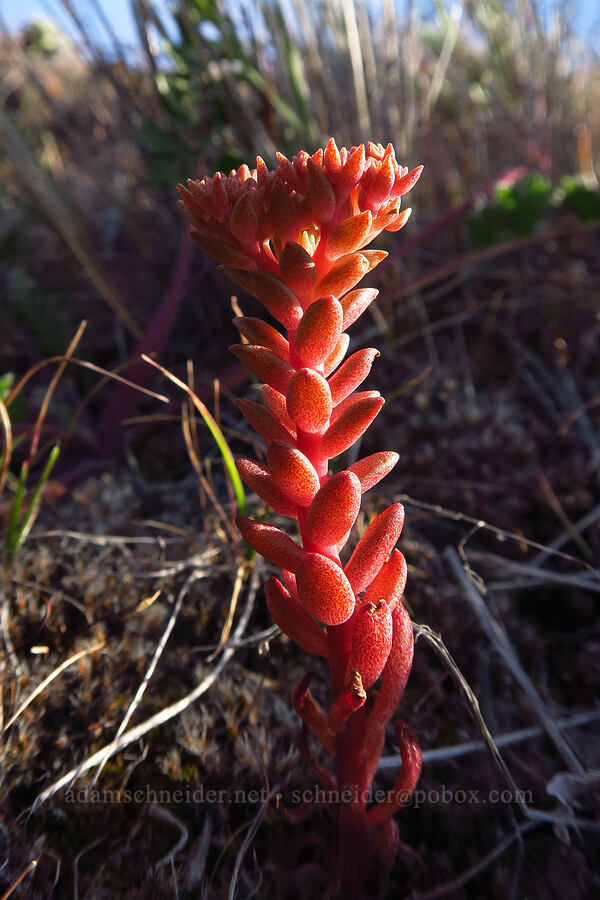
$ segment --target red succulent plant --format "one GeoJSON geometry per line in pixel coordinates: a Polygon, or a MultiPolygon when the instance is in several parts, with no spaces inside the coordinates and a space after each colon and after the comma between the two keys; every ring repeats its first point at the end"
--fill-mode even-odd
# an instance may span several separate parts
{"type": "Polygon", "coordinates": [[[230,349],[262,383],[262,403],[240,399],[238,408],[266,443],[266,464],[243,458],[236,461],[241,478],[279,514],[298,520],[302,546],[277,527],[240,517],[237,525],[248,544],[282,571],[282,580],[272,577],[266,585],[266,602],[274,620],[304,651],[329,659],[333,699],[326,713],[310,695],[307,676],[293,692],[293,703],[305,725],[334,757],[339,814],[337,878],[347,896],[355,893],[373,865],[391,867],[397,847],[398,829],[391,816],[408,798],[420,774],[421,754],[415,737],[406,724],[394,721],[402,759],[401,777],[384,802],[368,807],[369,791],[383,747],[387,723],[393,718],[412,664],[413,628],[402,602],[407,563],[395,546],[403,525],[404,508],[397,502],[373,519],[344,565],[339,557],[360,510],[361,496],[391,470],[399,457],[394,451],[377,452],[330,476],[329,460],[342,454],[364,433],[385,402],[377,391],[358,391],[379,351],[365,348],[344,359],[350,342],[346,332],[377,296],[377,290],[356,287],[362,278],[385,258],[386,252],[365,249],[382,230],[397,231],[407,222],[411,209],[400,210],[401,197],[417,183],[422,167],[409,171],[397,163],[393,147],[370,143],[339,150],[332,139],[312,156],[303,150],[291,160],[279,155],[279,167],[271,172],[259,157],[254,171],[244,165],[227,176],[221,173],[179,187],[182,208],[192,222],[192,235],[203,249],[222,264],[232,281],[257,298],[286,331],[286,336],[262,319],[242,316],[233,320],[244,340],[230,349]],[[366,695],[380,678],[379,690],[366,695]]]}

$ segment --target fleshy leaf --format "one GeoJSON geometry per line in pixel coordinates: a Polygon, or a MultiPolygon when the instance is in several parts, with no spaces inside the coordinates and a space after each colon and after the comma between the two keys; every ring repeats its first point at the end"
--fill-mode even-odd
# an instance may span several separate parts
{"type": "Polygon", "coordinates": [[[390,554],[400,535],[404,521],[404,509],[401,503],[396,503],[387,508],[373,520],[359,541],[350,559],[345,567],[345,572],[355,592],[360,593],[368,586],[380,569],[386,559],[390,554]]]}
{"type": "Polygon", "coordinates": [[[393,629],[392,624],[392,613],[386,601],[381,601],[376,604],[364,600],[357,609],[352,621],[352,631],[350,655],[348,667],[349,671],[356,670],[360,673],[365,691],[377,680],[385,665],[391,649],[393,629]]]}
{"type": "Polygon", "coordinates": [[[303,368],[296,372],[291,378],[288,385],[286,396],[287,411],[292,419],[301,430],[312,433],[319,433],[323,431],[329,422],[332,410],[331,392],[327,380],[312,368],[303,368]]]}
{"type": "Polygon", "coordinates": [[[320,447],[321,453],[329,458],[335,457],[346,450],[364,433],[384,404],[383,397],[369,397],[361,399],[348,409],[333,422],[323,436],[320,447]]]}
{"type": "Polygon", "coordinates": [[[261,380],[280,392],[285,394],[290,379],[294,371],[289,364],[264,347],[248,344],[238,344],[230,346],[229,350],[255,375],[261,380]]]}
{"type": "Polygon", "coordinates": [[[363,493],[371,488],[390,472],[397,463],[399,459],[399,455],[393,451],[381,451],[362,459],[351,465],[348,469],[357,475],[361,483],[361,488],[363,493]]]}
{"type": "Polygon", "coordinates": [[[360,509],[361,495],[360,482],[354,473],[343,471],[329,478],[321,487],[309,507],[305,522],[305,534],[317,547],[326,548],[335,545],[344,537],[352,527],[360,509]]]}
{"type": "Polygon", "coordinates": [[[296,568],[296,581],[301,602],[308,612],[317,619],[327,625],[339,625],[351,617],[355,605],[355,595],[349,582],[340,566],[328,557],[318,553],[307,553],[296,568]]]}
{"type": "Polygon", "coordinates": [[[323,363],[334,349],[340,337],[343,317],[343,311],[340,302],[333,296],[319,298],[309,306],[300,322],[295,338],[295,348],[304,365],[315,368],[323,363]]]}
{"type": "Polygon", "coordinates": [[[277,578],[272,577],[266,584],[266,603],[272,618],[285,634],[307,652],[319,656],[328,657],[328,646],[326,634],[298,601],[293,598],[277,578]]]}
{"type": "Polygon", "coordinates": [[[267,447],[267,459],[270,471],[285,494],[301,506],[309,506],[320,486],[319,476],[312,464],[305,455],[297,449],[279,441],[274,441],[267,447]]]}
{"type": "Polygon", "coordinates": [[[356,352],[347,359],[329,379],[329,384],[334,406],[338,404],[351,394],[365,379],[370,372],[373,361],[380,355],[379,351],[373,348],[367,348],[356,352]]]}
{"type": "Polygon", "coordinates": [[[245,541],[262,556],[280,568],[294,571],[303,558],[304,550],[281,530],[273,526],[255,521],[246,517],[236,517],[236,523],[245,541]]]}

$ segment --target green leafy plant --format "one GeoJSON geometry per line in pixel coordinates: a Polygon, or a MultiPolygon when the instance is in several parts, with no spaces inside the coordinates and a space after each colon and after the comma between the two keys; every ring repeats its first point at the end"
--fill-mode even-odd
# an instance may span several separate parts
{"type": "Polygon", "coordinates": [[[567,176],[562,179],[560,184],[561,204],[563,208],[574,213],[580,221],[587,222],[600,219],[600,190],[598,185],[591,186],[585,183],[582,179],[571,176],[567,176]]]}
{"type": "Polygon", "coordinates": [[[507,185],[500,183],[496,188],[490,201],[483,201],[469,219],[469,227],[474,246],[478,248],[532,234],[543,218],[550,207],[553,195],[553,189],[550,181],[537,173],[529,173],[513,184],[507,185]]]}

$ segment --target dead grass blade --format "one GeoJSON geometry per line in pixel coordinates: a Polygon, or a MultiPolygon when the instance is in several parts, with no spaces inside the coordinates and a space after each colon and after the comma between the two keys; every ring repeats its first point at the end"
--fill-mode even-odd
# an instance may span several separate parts
{"type": "Polygon", "coordinates": [[[132,743],[141,739],[144,735],[182,713],[211,687],[231,660],[235,652],[235,644],[242,636],[248,624],[253,608],[255,596],[260,580],[262,567],[258,559],[253,568],[248,589],[246,603],[233,634],[233,644],[226,647],[212,672],[208,675],[190,692],[179,700],[161,710],[143,722],[128,731],[66,773],[37,796],[31,808],[32,813],[58,792],[91,769],[97,766],[106,758],[110,758],[132,743]]]}
{"type": "MultiPolygon", "coordinates": [[[[475,526],[476,530],[483,529],[497,536],[502,540],[510,540],[542,552],[548,555],[556,556],[564,560],[579,565],[583,564],[581,560],[550,545],[545,545],[516,533],[507,531],[491,524],[481,519],[476,519],[464,513],[448,509],[437,504],[432,504],[422,501],[416,500],[405,494],[398,494],[397,499],[404,503],[439,516],[445,517],[457,522],[463,522],[475,526]]],[[[593,568],[585,566],[589,571],[594,572],[593,568]]],[[[507,565],[511,562],[507,560],[507,565]]]]}
{"type": "Polygon", "coordinates": [[[0,900],[6,900],[13,894],[15,890],[27,876],[30,872],[34,871],[38,864],[38,860],[33,859],[12,884],[7,891],[2,894],[0,900]]]}
{"type": "Polygon", "coordinates": [[[45,177],[8,115],[0,105],[0,131],[7,157],[23,187],[32,194],[40,208],[77,260],[81,267],[107,304],[130,332],[138,339],[141,334],[141,330],[110,284],[91,252],[80,240],[72,211],[68,211],[45,177]]]}
{"type": "Polygon", "coordinates": [[[107,378],[115,380],[137,390],[146,395],[165,403],[169,403],[169,398],[134,383],[113,372],[107,370],[88,361],[73,357],[68,357],[62,355],[50,357],[41,361],[33,366],[26,372],[12,389],[6,401],[6,406],[9,407],[12,402],[21,391],[27,382],[39,371],[47,365],[57,362],[67,361],[88,369],[102,375],[107,378]]]}
{"type": "Polygon", "coordinates": [[[57,385],[82,336],[87,324],[85,319],[80,324],[74,336],[67,349],[64,357],[60,363],[55,374],[52,378],[44,397],[36,421],[31,441],[28,460],[29,458],[30,465],[36,454],[42,427],[52,396],[57,385]]]}
{"type": "Polygon", "coordinates": [[[413,623],[413,628],[417,637],[423,637],[432,647],[446,668],[465,699],[471,714],[482,735],[485,745],[489,751],[496,766],[512,793],[515,803],[525,817],[533,822],[544,822],[567,827],[600,830],[600,823],[569,814],[565,815],[558,812],[542,810],[528,806],[503,758],[497,745],[482,716],[477,698],[440,637],[429,626],[413,623]]]}
{"type": "Polygon", "coordinates": [[[490,642],[499,654],[504,664],[521,688],[563,760],[571,772],[582,775],[585,770],[574,752],[561,733],[554,720],[549,714],[535,686],[521,665],[514,648],[501,624],[490,612],[475,581],[466,570],[454,547],[447,547],[443,555],[470,606],[475,613],[490,642]]]}
{"type": "MultiPolygon", "coordinates": [[[[150,663],[142,680],[117,731],[114,740],[118,740],[124,732],[140,702],[159,662],[167,642],[176,622],[184,600],[187,595],[192,584],[203,575],[199,572],[194,572],[187,579],[178,596],[166,627],[156,648],[150,663]]],[[[92,786],[96,783],[108,759],[107,756],[99,766],[91,782],[92,786]]]]}
{"type": "Polygon", "coordinates": [[[229,887],[228,896],[228,900],[235,900],[237,885],[239,874],[243,860],[255,837],[264,819],[269,807],[271,799],[277,793],[277,789],[273,788],[269,793],[263,804],[252,822],[247,834],[237,855],[229,887]]]}
{"type": "Polygon", "coordinates": [[[347,46],[351,64],[359,129],[364,134],[373,134],[362,49],[355,4],[355,0],[338,0],[343,17],[347,46]]]}
{"type": "Polygon", "coordinates": [[[207,658],[207,662],[212,662],[216,656],[227,643],[230,633],[241,589],[249,567],[249,563],[245,562],[238,567],[231,596],[227,617],[217,646],[214,652],[207,658]]]}
{"type": "Polygon", "coordinates": [[[8,475],[13,444],[12,439],[12,428],[6,405],[0,397],[0,423],[4,432],[3,451],[1,459],[0,474],[0,498],[4,489],[8,475]]]}
{"type": "Polygon", "coordinates": [[[528,822],[518,828],[476,863],[468,868],[459,876],[424,893],[407,895],[403,900],[437,900],[442,897],[451,896],[474,878],[481,874],[494,862],[503,855],[516,840],[520,841],[523,835],[542,823],[528,822]]]}
{"type": "MultiPolygon", "coordinates": [[[[423,764],[436,763],[458,758],[487,750],[487,745],[482,741],[475,740],[444,747],[438,747],[423,751],[423,764]]],[[[540,726],[532,726],[527,728],[492,736],[497,748],[503,748],[542,736],[545,730],[540,726]]],[[[575,728],[600,720],[600,710],[592,710],[554,721],[559,729],[564,730],[575,728]]],[[[401,756],[398,754],[382,757],[380,762],[379,769],[395,769],[400,768],[402,763],[401,756]]]]}
{"type": "Polygon", "coordinates": [[[237,470],[233,456],[225,438],[218,424],[206,406],[191,388],[172,373],[143,353],[142,359],[157,369],[173,383],[187,393],[193,404],[202,417],[214,440],[221,454],[225,467],[233,488],[240,513],[245,516],[246,509],[243,485],[237,470]]]}
{"type": "Polygon", "coordinates": [[[20,705],[13,715],[5,724],[0,733],[4,734],[11,726],[22,714],[33,701],[63,672],[72,665],[84,657],[101,649],[105,646],[105,642],[103,641],[82,650],[65,660],[42,681],[20,705]]]}

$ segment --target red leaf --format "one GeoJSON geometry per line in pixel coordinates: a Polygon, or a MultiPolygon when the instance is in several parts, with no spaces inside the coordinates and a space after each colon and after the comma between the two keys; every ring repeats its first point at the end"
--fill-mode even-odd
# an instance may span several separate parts
{"type": "Polygon", "coordinates": [[[267,468],[259,463],[246,458],[238,458],[235,463],[240,475],[249,488],[265,501],[278,513],[295,518],[297,514],[297,504],[288,497],[279,487],[277,483],[267,468]]]}
{"type": "Polygon", "coordinates": [[[374,359],[380,355],[379,351],[373,348],[366,348],[351,355],[330,378],[329,381],[334,407],[347,397],[363,382],[370,372],[374,359]]]}
{"type": "Polygon", "coordinates": [[[342,327],[343,311],[340,302],[333,296],[319,298],[309,306],[300,322],[295,338],[295,348],[304,365],[316,368],[322,364],[334,349],[339,339],[342,327]]]}
{"type": "Polygon", "coordinates": [[[307,553],[296,569],[296,581],[301,602],[310,614],[327,625],[339,625],[351,617],[355,605],[355,596],[350,584],[340,566],[329,558],[317,553],[307,553]]]}
{"type": "Polygon", "coordinates": [[[404,508],[399,502],[387,508],[373,520],[358,543],[350,559],[345,567],[345,572],[355,592],[359,593],[365,589],[373,579],[394,547],[403,527],[404,519],[404,508]]]}
{"type": "Polygon", "coordinates": [[[356,252],[341,258],[317,284],[313,291],[317,296],[321,296],[330,294],[339,297],[354,287],[369,270],[370,266],[369,261],[364,252],[356,252]]]}
{"type": "Polygon", "coordinates": [[[363,288],[348,292],[340,300],[344,314],[343,318],[342,329],[345,330],[357,320],[378,295],[379,291],[371,288],[363,288]]]}
{"type": "Polygon", "coordinates": [[[364,689],[368,690],[381,674],[389,655],[392,644],[392,614],[389,605],[383,601],[376,604],[364,601],[355,612],[352,622],[352,632],[350,656],[348,666],[349,671],[356,670],[360,673],[364,689]]]}
{"type": "Polygon", "coordinates": [[[376,698],[369,717],[368,727],[369,731],[369,740],[377,740],[378,733],[384,730],[387,723],[393,715],[404,692],[412,665],[414,649],[413,627],[409,616],[403,605],[399,602],[392,612],[393,633],[391,649],[385,666],[383,670],[380,691],[376,698]]]}
{"type": "Polygon", "coordinates": [[[269,561],[283,569],[294,571],[304,556],[304,550],[282,531],[275,527],[241,516],[236,518],[236,523],[245,541],[255,550],[269,561]]]}
{"type": "Polygon", "coordinates": [[[333,422],[323,436],[320,446],[321,454],[329,458],[337,456],[346,450],[364,433],[384,404],[383,398],[378,396],[359,399],[355,404],[349,408],[333,422]]]}
{"type": "Polygon", "coordinates": [[[326,249],[328,258],[335,258],[359,249],[364,245],[371,229],[373,220],[370,210],[365,211],[347,219],[335,227],[327,239],[326,249]]]}
{"type": "Polygon", "coordinates": [[[294,370],[285,362],[269,350],[263,347],[249,344],[232,345],[229,349],[247,368],[261,380],[280,392],[285,394],[290,379],[294,370]]]}
{"type": "Polygon", "coordinates": [[[405,588],[407,577],[407,564],[403,555],[399,550],[394,549],[389,559],[384,564],[365,592],[364,601],[374,603],[383,600],[392,607],[400,600],[405,588]]]}
{"type": "Polygon", "coordinates": [[[361,483],[361,488],[363,493],[368,490],[376,484],[389,473],[399,460],[399,455],[393,451],[382,451],[359,460],[348,468],[358,476],[361,483]]]}
{"type": "Polygon", "coordinates": [[[353,526],[360,509],[361,495],[360,482],[353,472],[343,471],[329,478],[321,487],[309,507],[305,522],[305,535],[318,547],[324,549],[337,544],[353,526]]]}
{"type": "Polygon", "coordinates": [[[286,362],[290,362],[288,341],[274,328],[269,324],[260,319],[255,317],[243,316],[243,317],[234,317],[233,322],[241,334],[248,340],[250,344],[262,346],[270,350],[286,362]]]}
{"type": "Polygon", "coordinates": [[[303,368],[296,372],[291,378],[288,385],[286,396],[287,411],[292,419],[301,430],[311,433],[321,433],[328,424],[332,410],[331,392],[327,380],[315,370],[310,368],[303,368]]]}
{"type": "Polygon", "coordinates": [[[272,411],[262,404],[246,399],[239,399],[234,401],[249,423],[267,444],[274,440],[279,440],[293,444],[295,439],[295,435],[288,431],[272,411]]]}
{"type": "Polygon", "coordinates": [[[279,258],[279,264],[282,277],[292,290],[302,298],[312,290],[318,278],[317,268],[312,258],[300,244],[288,240],[283,248],[279,258]]]}
{"type": "Polygon", "coordinates": [[[293,599],[278,579],[273,577],[266,584],[266,600],[269,611],[273,619],[283,632],[308,653],[324,657],[328,657],[328,644],[326,634],[297,600],[293,599]]]}
{"type": "Polygon", "coordinates": [[[309,506],[320,485],[319,477],[315,469],[306,456],[297,449],[279,441],[273,441],[267,447],[267,460],[271,472],[281,490],[298,504],[305,507],[309,506]]]}
{"type": "Polygon", "coordinates": [[[302,316],[302,309],[295,295],[285,282],[273,274],[259,270],[255,270],[251,272],[243,271],[240,267],[232,268],[225,266],[223,270],[233,282],[261,301],[268,311],[287,328],[296,328],[302,316]]]}
{"type": "Polygon", "coordinates": [[[336,345],[325,361],[324,364],[324,375],[327,377],[337,368],[344,358],[348,348],[350,340],[349,335],[342,333],[336,345]]]}

